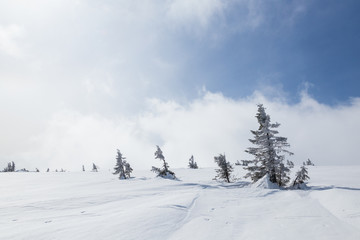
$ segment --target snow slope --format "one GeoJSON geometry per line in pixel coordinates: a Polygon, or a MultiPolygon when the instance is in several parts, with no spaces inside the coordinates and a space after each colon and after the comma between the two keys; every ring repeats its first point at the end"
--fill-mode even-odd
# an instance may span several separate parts
{"type": "MultiPolygon", "coordinates": [[[[309,168],[311,179],[309,191],[254,188],[244,178],[233,184],[220,183],[212,180],[215,175],[214,169],[173,169],[180,181],[155,178],[154,173],[147,171],[134,172],[134,178],[127,180],[120,180],[108,172],[94,172],[0,173],[0,239],[167,239],[327,239],[360,239],[360,183],[358,179],[360,172],[360,166],[344,167],[314,167],[309,168]]],[[[243,170],[238,166],[234,169],[237,177],[244,176],[243,170]]]]}

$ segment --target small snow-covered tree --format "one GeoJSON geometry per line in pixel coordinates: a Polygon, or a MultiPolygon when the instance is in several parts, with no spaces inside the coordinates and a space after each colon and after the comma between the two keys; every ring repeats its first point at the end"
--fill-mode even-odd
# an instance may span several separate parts
{"type": "Polygon", "coordinates": [[[46,172],[49,172],[50,170],[48,167],[46,172]]]}
{"type": "Polygon", "coordinates": [[[253,161],[245,160],[241,160],[242,164],[240,165],[244,166],[248,166],[250,162],[251,163],[253,161]]]}
{"type": "Polygon", "coordinates": [[[188,163],[189,168],[193,169],[197,169],[198,168],[197,164],[194,160],[194,159],[193,155],[192,155],[189,160],[189,165],[188,163]]]}
{"type": "Polygon", "coordinates": [[[308,177],[308,172],[305,163],[303,163],[303,164],[298,172],[296,173],[294,182],[293,183],[293,188],[302,189],[306,187],[306,181],[310,179],[309,175],[308,177]]]}
{"type": "Polygon", "coordinates": [[[114,169],[116,171],[112,174],[119,174],[119,179],[126,179],[125,173],[124,166],[125,157],[123,157],[121,151],[117,149],[116,165],[114,169]]]}
{"type": "Polygon", "coordinates": [[[5,170],[2,171],[7,172],[15,172],[15,164],[12,160],[12,162],[9,162],[7,167],[3,169],[5,170]]]}
{"type": "Polygon", "coordinates": [[[281,187],[285,186],[290,180],[289,173],[290,175],[290,169],[284,165],[285,164],[281,161],[276,167],[276,177],[277,181],[276,183],[281,187]]]}
{"type": "Polygon", "coordinates": [[[231,177],[231,173],[233,170],[233,166],[228,162],[226,160],[225,154],[219,154],[219,156],[215,156],[214,159],[214,160],[217,164],[219,167],[220,168],[215,170],[217,174],[214,179],[216,180],[221,179],[226,180],[229,184],[230,182],[231,177]]]}
{"type": "Polygon", "coordinates": [[[125,162],[124,166],[125,164],[125,176],[128,178],[130,178],[130,175],[133,170],[128,162],[125,162]]]}
{"type": "Polygon", "coordinates": [[[287,161],[287,165],[289,169],[290,167],[290,169],[294,167],[294,163],[292,161],[288,160],[287,161]]]}
{"type": "Polygon", "coordinates": [[[122,154],[118,148],[117,150],[116,165],[114,169],[116,171],[112,174],[119,174],[119,179],[125,179],[130,178],[130,173],[131,173],[133,169],[131,168],[129,163],[127,163],[125,159],[126,159],[122,154]]]}
{"type": "Polygon", "coordinates": [[[3,170],[3,172],[10,172],[11,170],[11,163],[8,163],[7,168],[6,166],[3,170]]]}
{"type": "Polygon", "coordinates": [[[82,167],[82,171],[85,171],[85,168],[83,164],[82,167]]]}
{"type": "Polygon", "coordinates": [[[92,171],[94,172],[98,172],[98,166],[96,166],[93,162],[93,166],[92,171]]]}
{"type": "Polygon", "coordinates": [[[159,168],[152,166],[152,171],[158,174],[156,175],[165,178],[176,179],[175,174],[175,173],[169,170],[169,168],[168,164],[165,160],[165,158],[162,152],[162,151],[159,146],[155,146],[157,147],[157,151],[155,153],[155,159],[159,159],[159,160],[163,161],[163,167],[161,168],[159,168]]]}
{"type": "Polygon", "coordinates": [[[314,164],[309,158],[306,162],[306,165],[310,166],[314,166],[314,164]]]}
{"type": "Polygon", "coordinates": [[[35,169],[36,172],[40,172],[38,168],[35,169]]]}
{"type": "Polygon", "coordinates": [[[254,138],[249,140],[256,147],[250,147],[244,151],[254,156],[254,160],[247,160],[248,165],[244,169],[249,172],[244,177],[250,177],[253,182],[257,181],[268,174],[270,182],[278,184],[280,186],[284,186],[289,180],[288,174],[290,170],[288,167],[283,164],[285,157],[284,153],[289,155],[293,155],[293,153],[285,149],[290,146],[287,142],[287,138],[276,136],[279,132],[275,129],[281,125],[278,123],[272,124],[270,121],[270,116],[266,114],[265,109],[262,104],[258,104],[258,111],[256,115],[259,125],[258,130],[251,130],[251,132],[254,136],[254,138]]]}

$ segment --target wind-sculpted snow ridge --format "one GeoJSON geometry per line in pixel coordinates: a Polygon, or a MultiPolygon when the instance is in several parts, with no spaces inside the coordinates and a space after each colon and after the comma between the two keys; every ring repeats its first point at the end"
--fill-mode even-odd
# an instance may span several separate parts
{"type": "MultiPolygon", "coordinates": [[[[255,187],[247,181],[239,181],[232,183],[221,183],[211,180],[216,173],[214,168],[196,169],[175,169],[179,180],[175,181],[156,177],[149,171],[134,171],[133,178],[123,182],[109,172],[70,172],[58,173],[52,172],[0,173],[0,224],[1,232],[0,239],[27,239],[31,240],[54,239],[148,239],[152,240],[175,239],[265,239],[284,239],[356,240],[360,239],[360,184],[357,180],[360,173],[360,166],[342,167],[309,167],[310,180],[308,190],[286,190],[255,187]]],[[[245,174],[241,167],[235,167],[234,172],[239,178],[245,174]]],[[[263,184],[269,183],[264,179],[263,184]]]]}

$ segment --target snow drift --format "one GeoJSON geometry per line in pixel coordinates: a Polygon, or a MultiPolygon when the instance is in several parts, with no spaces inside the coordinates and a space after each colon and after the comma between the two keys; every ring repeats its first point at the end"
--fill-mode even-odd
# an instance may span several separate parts
{"type": "MultiPolygon", "coordinates": [[[[322,239],[326,240],[337,239],[360,239],[360,184],[357,180],[360,173],[360,166],[353,167],[309,167],[311,179],[308,191],[272,189],[266,177],[256,188],[244,182],[228,184],[211,180],[216,173],[213,168],[199,169],[175,169],[179,181],[157,178],[154,173],[149,171],[134,171],[130,180],[120,180],[109,172],[30,172],[0,173],[0,217],[1,239],[120,239],[267,239],[322,239]]],[[[245,174],[241,167],[235,167],[234,172],[239,177],[245,174]]]]}

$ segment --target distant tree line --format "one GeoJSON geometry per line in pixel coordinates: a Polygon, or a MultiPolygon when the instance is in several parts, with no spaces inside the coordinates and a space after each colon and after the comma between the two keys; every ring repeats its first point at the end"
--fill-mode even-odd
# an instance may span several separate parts
{"type": "MultiPolygon", "coordinates": [[[[289,186],[290,180],[290,169],[294,168],[294,163],[285,157],[292,156],[292,152],[287,149],[291,146],[285,137],[278,136],[278,131],[279,123],[272,123],[268,114],[266,113],[265,108],[262,104],[258,104],[257,112],[255,116],[259,125],[258,130],[251,130],[253,138],[249,140],[253,145],[244,151],[254,158],[238,161],[234,165],[241,166],[247,171],[245,178],[250,178],[252,182],[256,182],[262,179],[267,178],[270,182],[282,187],[290,186],[297,189],[306,187],[306,182],[310,179],[308,175],[307,166],[314,166],[314,163],[309,159],[305,162],[296,173],[293,181],[289,186]]],[[[225,154],[220,154],[214,157],[215,162],[219,168],[215,170],[217,174],[214,179],[220,181],[224,181],[229,183],[235,179],[232,175],[233,170],[233,166],[226,158],[225,154]]],[[[154,154],[155,158],[161,161],[161,167],[152,166],[151,171],[155,172],[158,177],[172,179],[176,179],[175,173],[171,170],[160,147],[156,145],[156,150],[154,154]]],[[[116,163],[113,174],[119,175],[119,179],[129,179],[133,170],[121,152],[117,148],[116,163]]],[[[192,154],[187,164],[190,169],[198,169],[198,166],[192,154]]],[[[8,163],[2,172],[15,172],[15,164],[13,161],[8,163]]],[[[91,172],[98,172],[99,167],[93,162],[91,172]]],[[[85,166],[82,164],[82,171],[85,171],[85,166]]],[[[60,172],[67,171],[61,168],[60,172]]],[[[25,168],[18,171],[27,171],[25,168]]],[[[34,171],[39,172],[38,167],[34,171]]],[[[49,167],[46,172],[50,171],[49,167]]],[[[55,172],[59,172],[56,168],[55,172]]]]}

